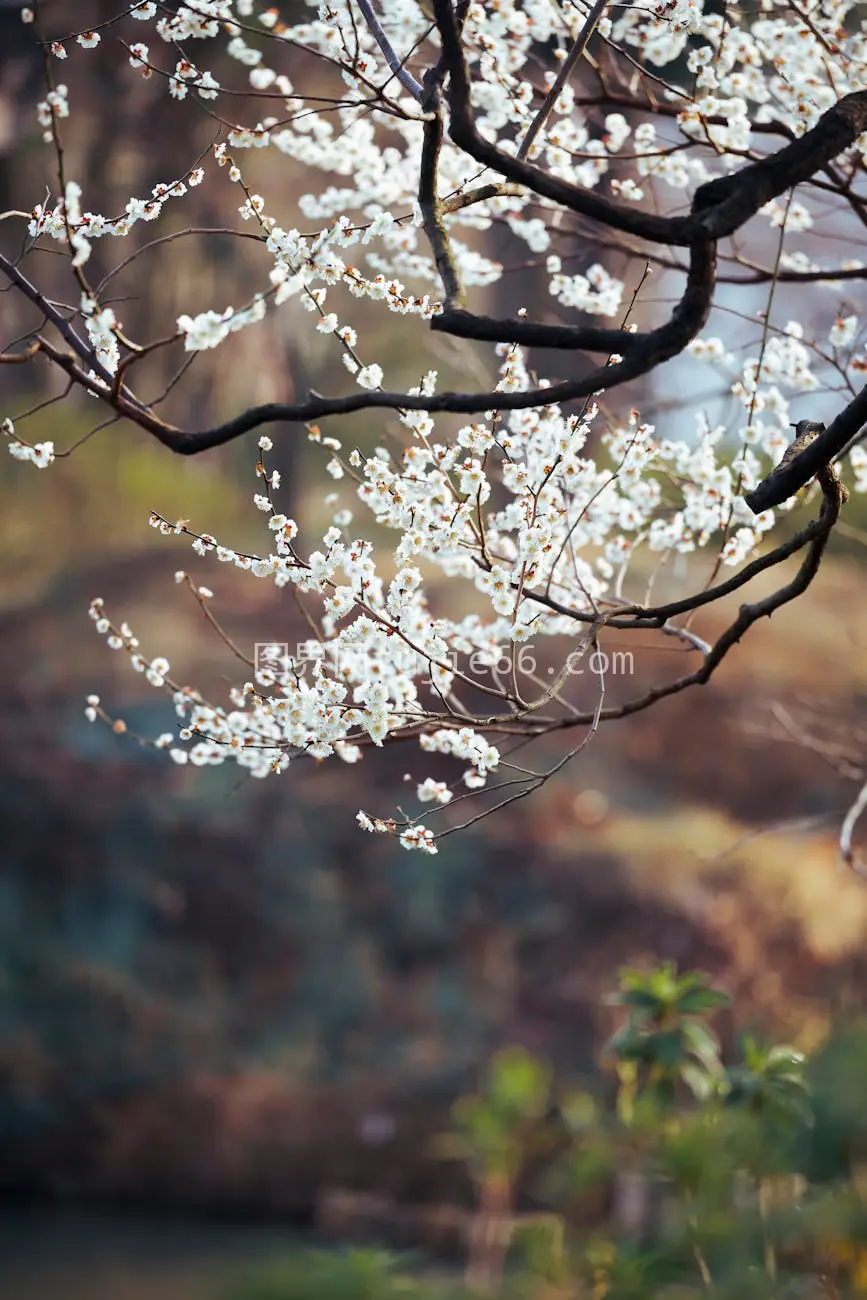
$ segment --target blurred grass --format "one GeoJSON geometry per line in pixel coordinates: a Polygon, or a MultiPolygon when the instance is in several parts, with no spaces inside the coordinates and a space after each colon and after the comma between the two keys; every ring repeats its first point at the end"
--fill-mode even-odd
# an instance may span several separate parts
{"type": "MultiPolygon", "coordinates": [[[[240,530],[251,531],[248,521],[254,510],[247,506],[254,481],[252,455],[248,483],[228,471],[227,454],[196,462],[176,455],[120,423],[100,432],[68,458],[43,471],[9,461],[0,483],[0,508],[3,512],[7,561],[2,567],[0,598],[7,605],[33,598],[55,577],[103,559],[107,562],[157,546],[159,539],[147,523],[153,509],[172,519],[186,517],[204,529],[220,525],[234,535],[240,530]]],[[[33,443],[51,438],[59,452],[85,435],[92,426],[92,416],[69,405],[58,419],[49,408],[23,424],[21,434],[33,443]]]]}
{"type": "Polygon", "coordinates": [[[431,1275],[429,1270],[421,1277],[419,1264],[403,1261],[385,1252],[373,1249],[358,1249],[345,1252],[302,1251],[284,1260],[252,1271],[229,1286],[218,1300],[460,1300],[470,1294],[458,1282],[431,1275]]]}

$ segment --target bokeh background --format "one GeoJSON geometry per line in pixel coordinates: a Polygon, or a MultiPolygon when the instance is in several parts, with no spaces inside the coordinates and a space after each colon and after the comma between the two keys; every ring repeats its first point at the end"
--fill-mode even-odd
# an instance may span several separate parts
{"type": "MultiPolygon", "coordinates": [[[[240,549],[261,539],[252,440],[187,463],[118,424],[45,473],[0,460],[0,1195],[0,1291],[29,1300],[137,1300],[158,1286],[166,1300],[197,1300],[238,1263],[315,1233],[387,1235],[389,1214],[372,1214],[368,1198],[415,1207],[468,1198],[465,1176],[429,1153],[455,1095],[472,1084],[493,1049],[516,1042],[550,1058],[565,1078],[586,1076],[614,1022],[603,1000],[620,966],[669,960],[706,970],[737,999],[723,1033],[762,1030],[811,1050],[836,1018],[861,1011],[866,990],[867,891],[836,867],[836,830],[856,787],[808,749],[775,735],[772,704],[822,715],[854,745],[867,694],[867,613],[857,499],[809,594],[751,632],[710,685],[603,731],[577,761],[536,795],[442,843],[438,858],[415,856],[355,829],[357,807],[387,814],[419,754],[389,751],[356,767],[298,761],[282,779],[244,783],[232,769],[183,769],[83,718],[91,691],[133,728],[154,736],[173,724],[167,703],[96,637],[86,607],[96,595],[184,680],[221,694],[238,667],[172,576],[185,567],[216,589],[215,611],[240,646],[306,635],[286,593],[193,557],[183,538],[162,538],[147,526],[150,510],[185,519],[240,549]]],[[[112,213],[178,171],[177,109],[159,84],[131,75],[123,60],[75,52],[63,69],[75,110],[65,129],[67,170],[84,185],[84,206],[112,213]]],[[[284,310],[194,365],[171,399],[176,421],[200,425],[245,406],[343,382],[342,368],[305,321],[284,310]]],[[[118,310],[133,336],[153,337],[180,313],[249,300],[267,266],[251,240],[176,238],[117,279],[118,310]]],[[[15,6],[0,9],[0,210],[33,207],[52,186],[52,163],[34,117],[43,71],[15,6]]],[[[369,326],[392,384],[413,384],[427,367],[474,383],[490,371],[490,355],[420,331],[413,351],[399,321],[369,326]]],[[[323,453],[294,428],[274,432],[285,511],[313,529],[328,526],[323,453]]],[[[193,225],[238,227],[238,192],[219,173],[178,204],[159,234],[193,225]]],[[[84,398],[48,406],[21,432],[67,447],[97,418],[84,398]]],[[[292,163],[275,179],[272,156],[243,158],[290,227],[308,182],[292,163]]],[[[679,437],[687,403],[707,399],[708,371],[690,369],[674,404],[670,381],[641,395],[679,437]]],[[[18,366],[3,373],[3,416],[59,393],[48,372],[18,366]]],[[[492,309],[544,303],[542,273],[531,267],[513,272],[486,295],[492,309]]],[[[209,147],[214,122],[189,116],[180,169],[209,147]]],[[[649,643],[635,652],[638,683],[666,672],[665,649],[649,643]]],[[[27,313],[10,292],[0,296],[3,341],[20,334],[27,313]]],[[[59,30],[61,9],[83,26],[109,12],[102,4],[47,6],[59,30]]],[[[479,245],[508,265],[522,250],[497,229],[479,245]]],[[[360,447],[377,445],[377,421],[360,416],[351,430],[360,447]]],[[[19,248],[20,223],[0,225],[4,251],[19,248]]],[[[731,605],[703,616],[702,635],[721,628],[731,605]]],[[[58,257],[57,298],[74,294],[58,257]]],[[[123,252],[153,234],[142,223],[123,252]]]]}

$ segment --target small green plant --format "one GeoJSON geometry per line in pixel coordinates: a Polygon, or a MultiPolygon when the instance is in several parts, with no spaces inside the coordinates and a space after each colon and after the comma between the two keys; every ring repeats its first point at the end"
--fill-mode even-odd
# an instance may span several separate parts
{"type": "Polygon", "coordinates": [[[621,986],[609,1001],[628,1010],[627,1021],[608,1043],[608,1052],[615,1058],[621,1089],[618,1107],[624,1122],[631,1123],[639,1097],[646,1107],[667,1108],[676,1100],[680,1083],[685,1085],[696,1098],[707,1099],[718,1091],[723,1074],[719,1041],[704,1019],[710,1014],[731,1002],[728,995],[711,987],[707,976],[692,971],[679,976],[675,965],[669,963],[649,972],[626,970],[621,974],[621,986]]]}
{"type": "Polygon", "coordinates": [[[480,1290],[525,1300],[850,1300],[867,1295],[867,1129],[861,1101],[867,1033],[838,1039],[808,1061],[792,1047],[741,1037],[739,1059],[725,1065],[719,1040],[708,1021],[731,1000],[701,974],[666,965],[648,972],[625,970],[612,1001],[626,1016],[604,1052],[618,1079],[616,1093],[607,1105],[587,1092],[555,1088],[551,1067],[521,1048],[508,1048],[494,1055],[477,1091],[459,1098],[452,1108],[453,1128],[435,1142],[437,1154],[465,1163],[477,1195],[467,1234],[468,1260],[464,1284],[417,1276],[389,1256],[367,1250],[343,1255],[310,1253],[250,1279],[226,1300],[463,1300],[480,1290]],[[518,1213],[518,1190],[531,1170],[543,1208],[539,1213],[518,1213]],[[510,1246],[517,1266],[504,1272],[510,1246]],[[589,1204],[596,1217],[581,1223],[589,1204]]]}
{"type": "Polygon", "coordinates": [[[527,1150],[539,1132],[550,1103],[551,1085],[550,1068],[522,1048],[504,1048],[493,1057],[479,1092],[459,1098],[452,1107],[453,1131],[439,1138],[436,1148],[440,1155],[465,1161],[477,1192],[477,1208],[470,1230],[467,1284],[474,1289],[489,1289],[501,1280],[505,1258],[515,1226],[515,1187],[527,1150]]]}
{"type": "Polygon", "coordinates": [[[618,1087],[613,1112],[602,1111],[587,1094],[566,1094],[559,1112],[572,1143],[566,1159],[571,1177],[550,1183],[560,1189],[591,1188],[594,1177],[609,1180],[615,1199],[608,1234],[582,1240],[563,1219],[554,1261],[536,1246],[523,1252],[526,1266],[534,1276],[559,1283],[562,1294],[604,1296],[615,1300],[675,1294],[780,1295],[780,1246],[785,1244],[788,1213],[801,1195],[803,1180],[798,1169],[798,1141],[813,1120],[802,1055],[792,1048],[742,1038],[740,1061],[724,1065],[720,1043],[708,1020],[731,1001],[700,972],[681,973],[671,964],[646,972],[626,969],[611,1002],[626,1011],[625,1021],[607,1044],[605,1055],[617,1073],[618,1087]]]}
{"type": "Polygon", "coordinates": [[[743,1107],[766,1123],[787,1127],[800,1125],[811,1126],[814,1120],[805,1075],[806,1056],[792,1047],[784,1045],[763,1045],[747,1035],[742,1038],[743,1062],[726,1069],[723,1082],[727,1104],[743,1107]]]}
{"type": "MultiPolygon", "coordinates": [[[[384,1251],[364,1249],[348,1251],[302,1250],[272,1264],[259,1267],[238,1279],[222,1294],[221,1300],[472,1300],[472,1296],[460,1280],[428,1275],[428,1270],[423,1270],[384,1251]]],[[[511,1292],[517,1300],[526,1300],[523,1296],[511,1292]]]]}
{"type": "Polygon", "coordinates": [[[391,1254],[376,1250],[356,1250],[345,1252],[306,1250],[293,1255],[272,1265],[259,1268],[232,1284],[223,1300],[399,1300],[411,1300],[412,1291],[407,1289],[410,1278],[398,1271],[398,1262],[391,1254]]]}

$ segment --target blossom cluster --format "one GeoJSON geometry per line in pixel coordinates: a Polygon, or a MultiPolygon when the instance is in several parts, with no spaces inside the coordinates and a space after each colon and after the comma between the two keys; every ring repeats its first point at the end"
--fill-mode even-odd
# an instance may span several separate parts
{"type": "MultiPolygon", "coordinates": [[[[421,819],[496,781],[507,761],[494,732],[501,714],[528,719],[552,697],[545,683],[501,693],[473,713],[467,660],[497,664],[505,646],[542,639],[568,657],[588,625],[644,594],[649,576],[668,560],[710,549],[722,568],[734,569],[758,551],[776,516],[752,516],[742,498],[782,455],[789,441],[794,401],[867,370],[859,305],[829,273],[834,298],[820,297],[816,330],[781,315],[735,324],[721,316],[688,345],[680,362],[707,369],[727,400],[727,416],[712,417],[697,400],[649,419],[615,392],[576,411],[548,401],[533,358],[512,343],[495,346],[491,392],[536,395],[522,408],[451,418],[399,407],[382,422],[381,446],[365,448],[309,426],[324,463],[331,523],[311,537],[280,509],[280,470],[269,463],[271,439],[260,437],[254,507],[265,517],[256,553],[154,514],[150,522],[165,536],[188,538],[198,561],[229,565],[304,598],[316,630],[304,662],[258,665],[222,705],[175,681],[165,656],[146,657],[129,626],[111,622],[99,600],[90,607],[97,632],[152,686],[170,695],[179,725],[153,742],[176,762],[203,766],[233,760],[253,778],[283,772],[298,755],[354,761],[393,738],[412,739],[438,772],[412,779],[420,814],[400,821],[358,813],[362,830],[397,835],[405,848],[436,853],[436,834],[421,819]],[[447,617],[437,607],[441,587],[460,591],[447,617]],[[457,765],[453,781],[440,780],[441,759],[457,765]]],[[[89,389],[104,398],[134,350],[110,301],[87,281],[95,240],[127,237],[142,221],[169,230],[192,187],[228,184],[238,218],[258,242],[259,280],[239,309],[217,300],[178,315],[169,331],[188,354],[230,347],[233,334],[284,313],[370,394],[389,383],[389,364],[364,334],[361,304],[406,317],[419,332],[444,310],[443,262],[468,296],[503,281],[507,244],[541,278],[557,318],[579,324],[582,314],[635,330],[633,315],[664,310],[641,296],[618,258],[589,243],[585,228],[552,200],[479,165],[444,132],[437,156],[439,250],[418,197],[428,113],[352,0],[308,0],[289,17],[255,0],[196,0],[169,8],[144,0],[102,26],[47,42],[47,86],[35,119],[60,158],[60,133],[75,107],[75,64],[106,57],[107,29],[115,25],[125,41],[124,77],[155,79],[178,108],[212,114],[219,136],[205,160],[180,160],[174,177],[108,215],[85,208],[83,186],[62,167],[60,189],[29,212],[28,236],[65,247],[76,283],[73,312],[89,345],[89,389]],[[258,151],[270,151],[272,169],[301,187],[291,201],[285,184],[260,195],[248,181],[258,151]],[[68,71],[68,84],[53,84],[57,58],[68,71]]],[[[602,15],[599,36],[621,51],[635,85],[597,112],[576,73],[542,122],[539,97],[556,81],[548,54],[561,62],[586,21],[582,11],[543,0],[469,0],[461,28],[473,110],[480,135],[513,155],[532,126],[529,160],[547,174],[628,205],[680,212],[693,189],[765,153],[768,137],[799,137],[842,94],[867,87],[867,29],[851,0],[762,1],[753,14],[720,14],[704,0],[640,0],[602,15]],[[652,95],[634,92],[646,67],[654,68],[652,95]]],[[[816,243],[798,246],[823,214],[814,191],[771,199],[756,220],[782,271],[821,275],[816,243]]],[[[425,7],[412,0],[378,0],[376,16],[392,47],[420,79],[440,54],[425,7]]],[[[53,442],[26,443],[4,422],[10,454],[44,469],[55,457],[53,442]]],[[[433,397],[444,385],[426,358],[410,397],[433,397]]],[[[867,160],[867,132],[834,163],[852,176],[867,160]]],[[[856,490],[867,491],[867,452],[852,454],[856,490]]],[[[210,601],[213,591],[180,573],[197,601],[210,601]]],[[[86,706],[91,721],[108,717],[95,696],[86,706]]],[[[830,264],[843,272],[863,264],[850,258],[830,264]]]]}

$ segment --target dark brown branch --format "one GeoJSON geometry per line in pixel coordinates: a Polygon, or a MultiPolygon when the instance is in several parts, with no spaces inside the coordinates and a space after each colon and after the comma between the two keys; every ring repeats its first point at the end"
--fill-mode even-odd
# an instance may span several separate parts
{"type": "MultiPolygon", "coordinates": [[[[855,140],[867,123],[867,92],[852,93],[826,112],[812,129],[771,156],[697,189],[689,216],[664,218],[623,206],[548,175],[540,168],[505,154],[481,138],[473,122],[459,22],[448,0],[433,0],[443,48],[441,58],[424,80],[433,108],[441,79],[448,75],[452,138],[472,155],[516,182],[575,211],[642,238],[689,246],[690,264],[684,296],[667,323],[640,336],[618,330],[546,325],[518,320],[497,321],[454,308],[461,292],[441,217],[447,206],[436,199],[436,163],[443,133],[439,120],[427,120],[420,191],[429,235],[446,288],[446,310],[433,319],[432,328],[455,336],[620,354],[620,361],[598,367],[584,378],[515,393],[483,392],[409,396],[403,393],[363,392],[332,398],[311,394],[307,401],[290,404],[273,403],[248,409],[234,419],[210,429],[184,432],[163,421],[124,387],[118,392],[90,346],[13,264],[0,257],[0,268],[58,329],[71,349],[70,355],[41,340],[39,347],[75,380],[179,454],[191,455],[226,443],[263,424],[282,421],[302,423],[367,409],[416,410],[473,414],[489,410],[516,410],[583,399],[641,376],[678,354],[704,325],[710,308],[715,276],[715,239],[736,229],[771,197],[811,175],[855,140]],[[87,379],[80,366],[90,368],[110,386],[105,390],[87,379]]],[[[821,438],[774,479],[775,501],[783,500],[844,449],[867,418],[867,400],[856,399],[821,438]]],[[[755,510],[771,504],[765,484],[747,498],[755,510]]]]}
{"type": "MultiPolygon", "coordinates": [[[[664,605],[646,606],[625,603],[612,615],[605,615],[605,625],[607,629],[622,631],[664,629],[671,619],[717,602],[741,589],[762,573],[777,566],[822,535],[825,525],[820,516],[783,543],[752,561],[729,578],[715,585],[664,605]]],[[[527,596],[537,603],[557,613],[587,624],[598,622],[598,615],[574,610],[547,595],[530,591],[527,596]]],[[[683,629],[673,626],[669,629],[673,635],[680,633],[683,629]]]]}
{"type": "Polygon", "coordinates": [[[698,202],[690,216],[664,218],[619,204],[546,173],[539,167],[509,155],[480,135],[476,128],[470,104],[468,71],[449,0],[432,0],[449,76],[450,135],[454,142],[477,161],[565,207],[623,232],[652,241],[687,246],[700,237],[718,239],[733,233],[770,200],[813,175],[852,144],[867,127],[867,91],[858,91],[846,96],[824,113],[813,128],[769,157],[749,165],[730,176],[722,177],[701,186],[695,195],[698,202]]]}
{"type": "MultiPolygon", "coordinates": [[[[756,602],[742,605],[735,620],[718,639],[706,655],[700,667],[693,672],[664,685],[652,688],[634,700],[603,710],[599,721],[609,721],[630,716],[652,706],[660,700],[676,694],[692,686],[706,684],[721,662],[755,622],[772,614],[804,593],[815,578],[829,537],[846,497],[846,491],[833,468],[827,465],[819,476],[823,496],[820,514],[813,524],[800,535],[800,546],[809,537],[808,550],[797,572],[790,582],[756,602]]],[[[576,725],[586,725],[594,715],[585,713],[563,720],[554,727],[546,726],[539,731],[563,730],[576,725]]]]}
{"type": "Polygon", "coordinates": [[[425,75],[421,99],[422,107],[430,116],[424,126],[420,168],[418,197],[424,229],[444,288],[447,307],[461,306],[465,298],[443,218],[443,206],[438,197],[438,168],[443,139],[443,131],[439,83],[441,73],[438,64],[425,75]]]}
{"type": "Polygon", "coordinates": [[[748,276],[718,276],[718,283],[753,285],[775,280],[779,283],[831,283],[835,281],[858,280],[867,279],[867,267],[845,268],[834,268],[806,271],[787,269],[776,270],[756,266],[742,259],[736,259],[738,264],[754,272],[748,276]]]}
{"type": "Polygon", "coordinates": [[[497,319],[485,316],[477,316],[468,311],[459,309],[447,309],[432,320],[431,329],[454,337],[489,342],[507,342],[521,345],[562,350],[581,350],[611,354],[630,355],[649,338],[649,334],[631,334],[619,328],[602,328],[539,323],[519,318],[497,319]]]}
{"type": "Polygon", "coordinates": [[[90,366],[107,382],[111,383],[111,375],[103,367],[92,347],[82,339],[69,322],[57,309],[27,278],[13,262],[0,253],[0,268],[6,276],[38,309],[43,315],[58,331],[79,358],[90,366]]]}
{"type": "Polygon", "coordinates": [[[775,153],[728,176],[719,178],[700,187],[696,195],[703,195],[704,206],[713,205],[700,219],[702,226],[710,236],[717,239],[732,234],[769,201],[812,176],[854,143],[867,127],[867,91],[858,91],[845,96],[823,114],[813,128],[775,153]]]}
{"type": "Polygon", "coordinates": [[[404,65],[404,61],[394,51],[368,0],[357,0],[358,6],[367,25],[385,58],[390,70],[400,83],[417,101],[421,102],[423,95],[423,88],[404,65]]]}
{"type": "Polygon", "coordinates": [[[541,106],[529,127],[517,151],[517,158],[522,159],[527,157],[534,141],[552,112],[561,93],[592,36],[600,20],[609,0],[596,0],[560,69],[541,106]]]}
{"type": "MultiPolygon", "coordinates": [[[[278,422],[302,423],[368,409],[416,410],[473,414],[488,410],[519,410],[585,398],[640,376],[679,353],[704,325],[710,309],[715,263],[714,244],[698,242],[691,251],[691,262],[684,295],[667,323],[642,337],[641,344],[620,362],[598,368],[582,379],[522,392],[505,393],[488,390],[476,393],[445,393],[426,396],[386,392],[362,392],[334,399],[313,395],[305,402],[290,404],[273,403],[251,408],[224,424],[202,431],[186,432],[165,423],[153,414],[119,396],[115,401],[110,394],[99,392],[101,397],[176,453],[190,456],[229,442],[263,424],[278,422]]],[[[70,372],[71,356],[62,367],[70,372]]]]}
{"type": "Polygon", "coordinates": [[[453,141],[478,162],[504,175],[508,180],[525,185],[536,193],[565,207],[632,235],[658,242],[688,245],[698,232],[690,224],[690,218],[662,218],[619,204],[549,174],[540,167],[507,154],[494,144],[484,139],[476,129],[470,105],[468,72],[450,0],[433,0],[433,8],[442,44],[442,57],[449,74],[448,102],[451,114],[448,130],[453,141]]]}
{"type": "Polygon", "coordinates": [[[775,468],[745,499],[751,510],[757,514],[781,504],[792,496],[846,450],[857,437],[867,421],[867,385],[861,391],[818,437],[799,455],[775,468]]]}
{"type": "MultiPolygon", "coordinates": [[[[122,415],[128,417],[178,454],[193,455],[228,442],[263,424],[282,421],[302,423],[366,409],[418,410],[472,414],[488,410],[515,410],[571,401],[593,395],[643,375],[679,353],[705,324],[710,310],[715,275],[715,245],[697,238],[690,254],[690,263],[684,295],[667,323],[643,335],[630,335],[622,331],[582,331],[585,346],[596,348],[593,339],[601,340],[601,352],[619,349],[623,359],[611,365],[603,365],[581,379],[518,393],[483,392],[466,394],[450,392],[426,397],[384,392],[363,392],[336,399],[312,395],[307,402],[291,404],[272,403],[249,409],[232,420],[208,430],[189,432],[170,426],[140,404],[128,391],[104,391],[92,383],[84,384],[122,415]]],[[[72,355],[63,353],[41,340],[41,348],[80,384],[84,378],[72,355]]],[[[455,313],[459,334],[467,328],[468,313],[455,313]]],[[[27,282],[35,301],[41,305],[41,295],[27,282]]],[[[426,123],[426,129],[435,130],[437,123],[426,123]]],[[[81,358],[80,342],[74,353],[81,358]]],[[[428,146],[435,147],[435,137],[428,146]]]]}
{"type": "Polygon", "coordinates": [[[10,353],[6,352],[0,353],[0,364],[22,364],[27,362],[33,358],[40,350],[38,342],[33,341],[24,351],[17,353],[10,353]]]}
{"type": "MultiPolygon", "coordinates": [[[[23,274],[16,265],[0,253],[0,268],[11,282],[16,285],[58,331],[71,348],[73,353],[111,388],[114,384],[114,377],[103,365],[94,349],[84,341],[64,316],[23,274]]],[[[126,408],[122,413],[130,414],[134,411],[143,414],[145,410],[130,391],[123,388],[123,398],[126,408]]],[[[38,347],[33,349],[27,354],[29,359],[37,350],[53,356],[44,338],[37,338],[38,347]]],[[[64,366],[68,373],[79,382],[77,369],[74,376],[73,371],[64,366]]],[[[103,395],[97,385],[88,384],[91,390],[103,395]]]]}

